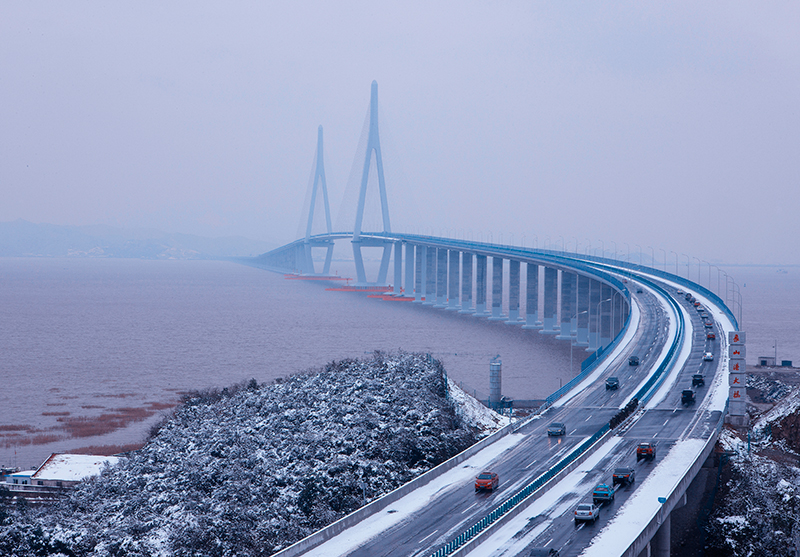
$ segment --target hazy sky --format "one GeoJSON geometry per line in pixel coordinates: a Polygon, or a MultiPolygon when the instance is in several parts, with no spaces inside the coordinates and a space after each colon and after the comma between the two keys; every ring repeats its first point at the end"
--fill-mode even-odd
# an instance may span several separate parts
{"type": "Polygon", "coordinates": [[[714,262],[800,264],[800,4],[793,2],[687,2],[615,4],[555,2],[69,2],[4,2],[0,10],[0,222],[18,219],[59,224],[107,224],[218,236],[235,234],[279,243],[295,239],[320,123],[325,129],[325,159],[335,219],[358,144],[373,78],[378,83],[392,225],[397,230],[499,237],[553,242],[610,247],[615,241],[619,251],[675,252],[714,262]]]}

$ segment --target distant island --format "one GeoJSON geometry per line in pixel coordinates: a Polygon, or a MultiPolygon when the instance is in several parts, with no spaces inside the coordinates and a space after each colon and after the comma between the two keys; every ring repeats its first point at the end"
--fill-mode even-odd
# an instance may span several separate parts
{"type": "Polygon", "coordinates": [[[179,234],[147,229],[125,229],[102,225],[74,226],[31,223],[22,219],[11,222],[0,222],[0,257],[72,257],[95,258],[176,259],[216,259],[220,258],[254,256],[273,249],[277,244],[235,236],[218,238],[210,238],[187,234],[179,234]]]}

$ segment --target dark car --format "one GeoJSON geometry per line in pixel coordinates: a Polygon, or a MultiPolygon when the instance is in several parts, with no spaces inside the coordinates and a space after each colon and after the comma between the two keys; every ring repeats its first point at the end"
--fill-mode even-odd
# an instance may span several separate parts
{"type": "Polygon", "coordinates": [[[564,423],[560,422],[552,422],[548,428],[548,436],[562,436],[566,434],[566,428],[564,423]]]}
{"type": "Polygon", "coordinates": [[[689,389],[682,390],[682,396],[681,400],[683,405],[692,405],[695,401],[695,394],[693,390],[689,389]]]}
{"type": "Polygon", "coordinates": [[[703,375],[698,373],[699,374],[694,374],[692,377],[692,386],[695,387],[700,386],[704,386],[704,377],[703,375]]]}
{"type": "Polygon", "coordinates": [[[598,484],[594,489],[592,494],[593,502],[596,505],[609,502],[613,502],[615,495],[615,491],[613,487],[606,484],[598,484]]]}
{"type": "Polygon", "coordinates": [[[643,289],[641,288],[637,288],[636,294],[637,292],[637,294],[641,294],[643,293],[643,289]]]}
{"type": "Polygon", "coordinates": [[[614,486],[618,484],[625,485],[634,483],[635,479],[635,469],[631,467],[619,467],[614,470],[612,482],[614,486]]]}
{"type": "Polygon", "coordinates": [[[616,377],[609,377],[606,381],[606,390],[615,390],[619,388],[619,379],[616,377]]]}
{"type": "Polygon", "coordinates": [[[690,292],[689,294],[688,291],[685,295],[685,299],[688,301],[690,301],[692,300],[692,296],[690,292]]]}
{"type": "Polygon", "coordinates": [[[629,359],[629,365],[632,366],[638,366],[640,362],[639,357],[637,356],[631,356],[629,359]]]}
{"type": "Polygon", "coordinates": [[[559,551],[554,548],[532,548],[529,554],[529,557],[559,557],[559,551]]]}
{"type": "Polygon", "coordinates": [[[490,471],[483,471],[475,478],[475,491],[485,490],[494,491],[499,485],[499,477],[497,473],[490,471]]]}
{"type": "Polygon", "coordinates": [[[707,334],[707,339],[711,340],[715,340],[716,337],[714,332],[713,331],[709,331],[707,334]]]}

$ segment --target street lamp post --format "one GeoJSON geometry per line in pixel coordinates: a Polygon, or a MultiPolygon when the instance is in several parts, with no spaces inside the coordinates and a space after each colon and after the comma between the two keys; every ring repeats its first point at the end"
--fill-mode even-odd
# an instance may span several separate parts
{"type": "MultiPolygon", "coordinates": [[[[675,273],[678,277],[679,275],[679,270],[678,272],[679,264],[678,260],[679,258],[678,253],[674,252],[675,251],[670,250],[670,253],[675,254],[675,258],[676,264],[675,262],[676,268],[675,266],[676,271],[675,273]]],[[[666,259],[665,261],[665,271],[666,269],[666,259]]]]}

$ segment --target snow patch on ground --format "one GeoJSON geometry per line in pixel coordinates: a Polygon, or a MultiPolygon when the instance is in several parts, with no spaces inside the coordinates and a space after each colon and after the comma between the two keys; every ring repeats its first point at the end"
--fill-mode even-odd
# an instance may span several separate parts
{"type": "Polygon", "coordinates": [[[477,428],[482,432],[481,437],[485,437],[510,423],[510,418],[501,415],[485,406],[473,397],[465,392],[452,380],[448,379],[448,387],[450,399],[456,404],[457,413],[467,425],[477,428]]]}

